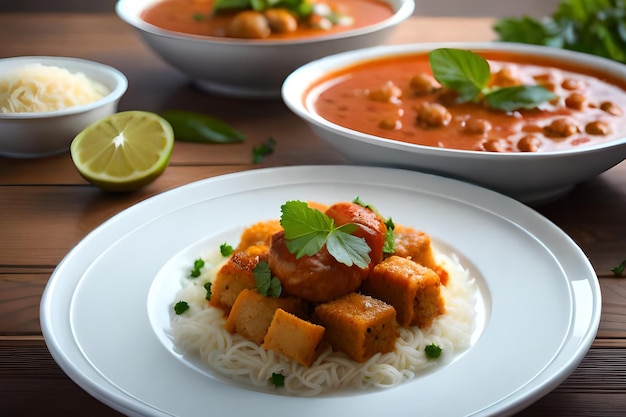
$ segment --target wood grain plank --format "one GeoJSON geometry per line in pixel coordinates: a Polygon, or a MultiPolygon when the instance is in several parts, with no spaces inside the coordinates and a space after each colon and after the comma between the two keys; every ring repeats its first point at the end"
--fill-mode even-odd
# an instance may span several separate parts
{"type": "MultiPolygon", "coordinates": [[[[40,403],[45,401],[48,416],[118,416],[121,415],[88,395],[69,379],[56,364],[41,341],[33,340],[24,341],[20,344],[0,338],[0,367],[3,373],[0,379],[0,415],[14,416],[30,416],[39,414],[40,403]]],[[[609,417],[622,416],[626,404],[626,348],[597,348],[593,347],[589,352],[580,365],[559,387],[516,415],[520,417],[542,415],[575,417],[592,415],[609,417]]]]}

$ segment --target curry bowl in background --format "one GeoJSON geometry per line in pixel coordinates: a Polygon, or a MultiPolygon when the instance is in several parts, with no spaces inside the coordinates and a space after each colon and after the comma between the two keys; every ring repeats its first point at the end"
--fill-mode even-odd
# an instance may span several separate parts
{"type": "Polygon", "coordinates": [[[286,76],[298,67],[308,62],[331,54],[380,44],[385,41],[395,26],[410,16],[414,9],[413,0],[345,0],[350,3],[368,2],[389,9],[388,16],[376,21],[380,13],[375,10],[372,22],[362,27],[356,26],[361,18],[354,17],[355,26],[345,25],[341,31],[331,30],[322,30],[304,35],[272,35],[261,39],[231,37],[222,27],[212,31],[208,29],[212,19],[210,1],[195,4],[196,9],[187,9],[188,0],[119,0],[116,5],[116,11],[119,17],[138,31],[144,42],[166,62],[189,76],[200,89],[211,92],[229,96],[264,98],[280,97],[280,88],[286,76]],[[167,19],[157,17],[148,24],[146,13],[155,6],[167,6],[166,2],[172,4],[172,8],[164,10],[172,20],[183,19],[182,24],[167,26],[167,19]]]}
{"type": "Polygon", "coordinates": [[[78,133],[91,124],[104,117],[117,111],[119,100],[126,91],[128,83],[126,77],[116,69],[100,63],[71,57],[23,56],[0,59],[0,156],[16,158],[38,158],[68,152],[72,141],[78,133]]]}
{"type": "Polygon", "coordinates": [[[403,167],[464,180],[501,192],[528,204],[539,204],[564,195],[576,184],[596,176],[624,160],[626,156],[626,66],[594,56],[541,46],[499,43],[435,43],[375,47],[337,54],[306,64],[288,76],[282,88],[282,97],[287,106],[307,123],[317,135],[357,164],[403,167]]]}

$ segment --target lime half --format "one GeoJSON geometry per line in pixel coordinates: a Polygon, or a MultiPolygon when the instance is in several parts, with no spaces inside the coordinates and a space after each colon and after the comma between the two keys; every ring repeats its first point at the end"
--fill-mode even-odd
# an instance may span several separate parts
{"type": "Polygon", "coordinates": [[[167,168],[174,145],[174,135],[171,125],[164,119],[155,113],[140,111],[127,111],[113,114],[93,123],[78,134],[72,142],[70,149],[73,161],[80,174],[89,182],[107,191],[121,192],[136,190],[152,182],[167,168]]]}

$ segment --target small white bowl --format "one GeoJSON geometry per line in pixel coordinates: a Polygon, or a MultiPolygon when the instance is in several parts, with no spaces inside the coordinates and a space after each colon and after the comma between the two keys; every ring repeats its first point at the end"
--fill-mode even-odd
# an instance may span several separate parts
{"type": "Polygon", "coordinates": [[[16,158],[39,158],[67,152],[74,137],[90,124],[108,115],[116,112],[119,100],[126,91],[128,83],[126,77],[118,70],[109,66],[87,60],[75,58],[44,56],[25,56],[0,59],[0,74],[28,65],[37,63],[66,69],[73,73],[82,73],[90,79],[100,83],[111,91],[108,95],[92,103],[48,112],[0,113],[0,156],[16,158]]]}
{"type": "Polygon", "coordinates": [[[306,95],[312,86],[329,74],[360,62],[391,56],[424,52],[443,47],[476,50],[499,50],[534,55],[545,56],[575,64],[583,64],[592,68],[601,68],[626,83],[626,66],[616,62],[586,54],[541,46],[488,42],[484,43],[447,43],[413,44],[368,48],[334,55],[310,63],[301,67],[288,76],[282,88],[282,97],[287,106],[297,115],[304,120],[317,135],[353,162],[359,164],[402,167],[459,179],[480,185],[508,195],[528,204],[536,205],[553,200],[569,192],[576,184],[592,178],[616,165],[626,158],[626,131],[622,138],[594,145],[580,146],[575,149],[543,152],[492,152],[460,150],[417,145],[366,134],[331,123],[314,112],[306,105],[306,95]]]}
{"type": "Polygon", "coordinates": [[[393,16],[377,24],[330,35],[311,38],[288,40],[250,40],[189,35],[161,29],[142,20],[140,16],[143,10],[159,0],[119,0],[116,5],[116,12],[120,18],[138,30],[145,43],[165,61],[175,68],[188,75],[200,89],[222,95],[253,98],[279,98],[282,83],[287,75],[300,66],[308,62],[331,54],[380,44],[384,42],[395,26],[410,16],[414,9],[414,0],[382,0],[392,5],[394,12],[393,16]]]}

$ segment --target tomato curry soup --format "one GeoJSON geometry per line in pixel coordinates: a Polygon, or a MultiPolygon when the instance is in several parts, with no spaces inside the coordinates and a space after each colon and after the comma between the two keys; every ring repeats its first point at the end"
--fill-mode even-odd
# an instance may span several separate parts
{"type": "Polygon", "coordinates": [[[342,17],[342,19],[331,19],[336,23],[322,22],[313,23],[293,16],[288,16],[284,9],[272,9],[259,13],[248,10],[221,11],[213,14],[214,0],[163,0],[152,5],[142,12],[141,18],[148,23],[166,30],[189,34],[215,37],[258,38],[276,40],[302,38],[326,35],[367,26],[384,21],[394,14],[392,7],[382,0],[333,0],[324,3],[324,8],[342,17]],[[233,22],[239,14],[241,18],[242,24],[233,22]],[[263,16],[268,16],[269,24],[263,16]],[[241,29],[233,29],[234,25],[241,29]],[[285,21],[285,16],[291,19],[285,21]],[[245,25],[247,29],[241,30],[245,25]]]}
{"type": "Polygon", "coordinates": [[[469,150],[504,152],[527,152],[565,150],[575,147],[618,139],[626,135],[626,93],[623,86],[611,81],[611,77],[600,70],[560,64],[548,58],[493,51],[482,51],[478,54],[488,60],[491,71],[490,86],[541,85],[555,94],[556,98],[533,109],[510,111],[497,110],[477,102],[459,103],[454,93],[441,87],[432,76],[427,53],[391,57],[364,62],[329,75],[315,84],[307,94],[307,106],[328,121],[356,131],[389,139],[427,146],[469,150]]]}

